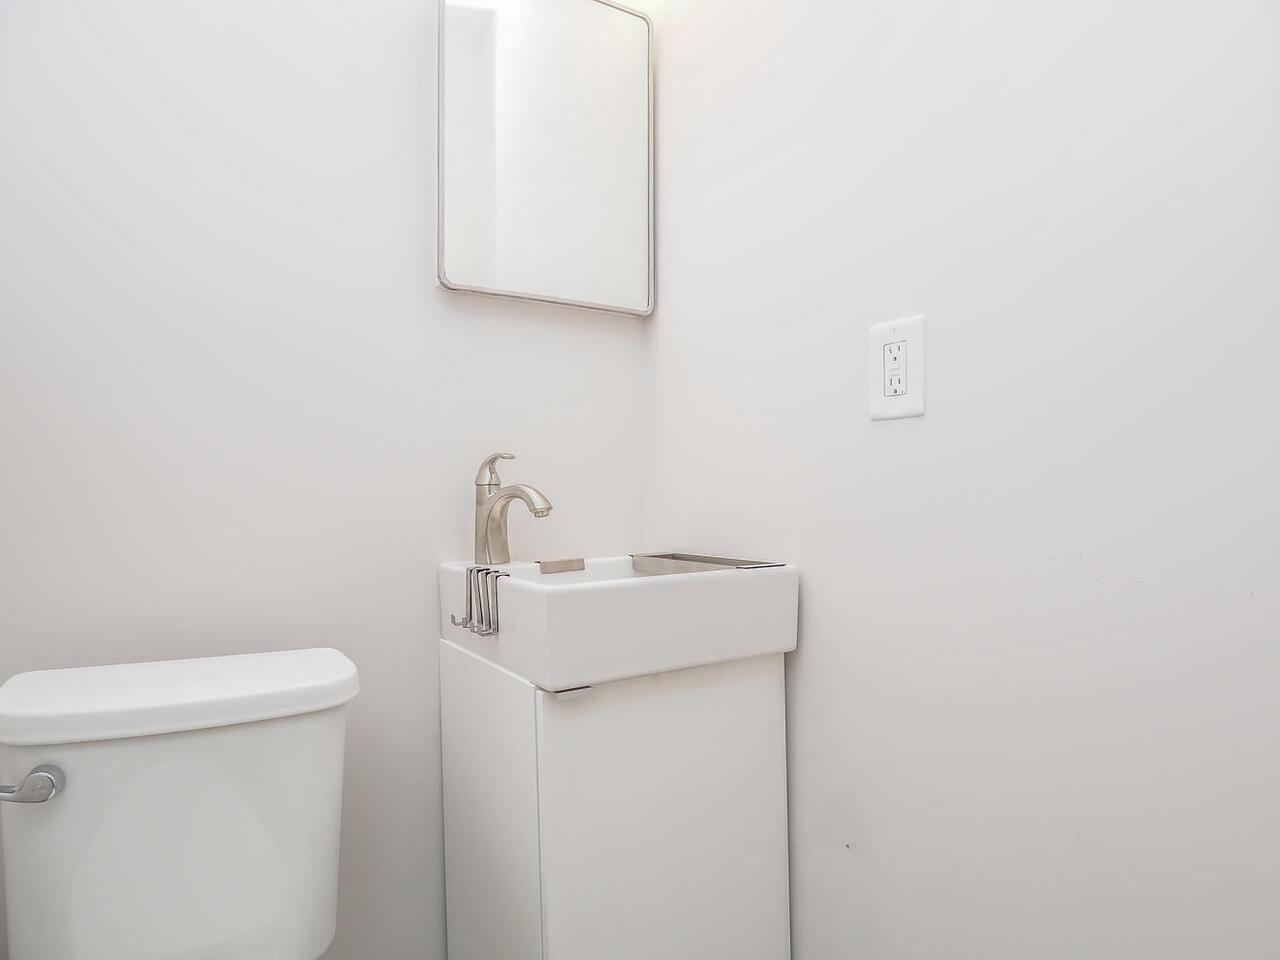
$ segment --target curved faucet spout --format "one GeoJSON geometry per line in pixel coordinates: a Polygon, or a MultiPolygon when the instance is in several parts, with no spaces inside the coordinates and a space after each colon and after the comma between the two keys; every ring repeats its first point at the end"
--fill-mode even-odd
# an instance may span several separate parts
{"type": "Polygon", "coordinates": [[[547,498],[535,488],[522,484],[516,484],[502,488],[488,498],[483,507],[484,555],[476,558],[478,563],[503,564],[511,562],[508,533],[508,514],[511,503],[517,500],[522,501],[534,516],[540,518],[548,516],[553,508],[547,498]]]}

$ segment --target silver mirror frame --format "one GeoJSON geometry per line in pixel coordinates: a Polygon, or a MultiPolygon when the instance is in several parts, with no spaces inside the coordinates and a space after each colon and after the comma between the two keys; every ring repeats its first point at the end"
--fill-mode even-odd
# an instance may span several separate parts
{"type": "Polygon", "coordinates": [[[647,36],[648,66],[647,88],[647,167],[648,173],[647,196],[648,202],[647,221],[648,237],[647,302],[643,309],[639,309],[459,284],[449,280],[445,271],[445,174],[444,169],[446,0],[438,0],[437,67],[437,282],[446,290],[484,295],[499,298],[546,303],[618,314],[646,317],[653,313],[656,305],[656,268],[655,87],[655,32],[653,20],[647,14],[611,0],[587,0],[640,19],[645,25],[647,36]]]}

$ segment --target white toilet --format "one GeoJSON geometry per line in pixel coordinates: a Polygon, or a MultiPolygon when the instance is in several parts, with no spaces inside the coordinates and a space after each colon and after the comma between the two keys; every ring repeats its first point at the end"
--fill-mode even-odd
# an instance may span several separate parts
{"type": "Polygon", "coordinates": [[[336,649],[311,650],[35,672],[14,676],[0,688],[0,785],[0,792],[10,960],[318,960],[334,936],[346,707],[358,690],[357,668],[336,649]]]}

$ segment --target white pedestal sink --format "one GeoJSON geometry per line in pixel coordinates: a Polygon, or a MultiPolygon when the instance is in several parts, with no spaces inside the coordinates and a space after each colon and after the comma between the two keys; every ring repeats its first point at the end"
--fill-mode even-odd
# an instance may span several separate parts
{"type": "Polygon", "coordinates": [[[441,567],[441,679],[449,960],[788,960],[789,936],[783,653],[796,647],[798,570],[787,565],[646,576],[624,557],[588,560],[583,571],[543,575],[536,564],[507,564],[497,589],[499,633],[484,637],[450,623],[450,614],[463,614],[467,563],[441,567]]]}

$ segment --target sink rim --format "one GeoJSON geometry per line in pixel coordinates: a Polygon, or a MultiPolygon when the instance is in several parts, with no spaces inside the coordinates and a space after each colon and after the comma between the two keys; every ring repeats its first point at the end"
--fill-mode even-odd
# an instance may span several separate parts
{"type": "MultiPolygon", "coordinates": [[[[545,574],[540,571],[537,561],[514,561],[510,563],[479,565],[511,574],[502,589],[528,588],[540,592],[555,593],[602,588],[625,589],[644,583],[668,584],[676,577],[682,581],[695,574],[699,583],[709,577],[719,579],[729,575],[750,575],[753,571],[782,569],[794,566],[786,563],[752,562],[750,566],[725,566],[721,568],[654,572],[635,571],[633,564],[635,555],[627,554],[615,556],[584,558],[584,570],[545,574]]],[[[440,568],[462,573],[478,565],[465,561],[448,561],[440,564],[440,568]]]]}

